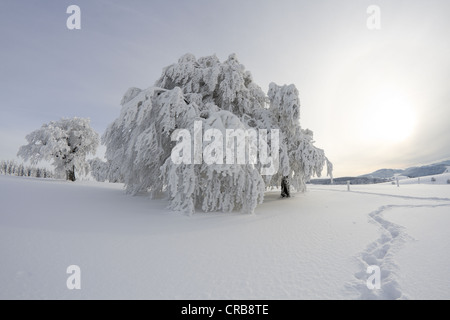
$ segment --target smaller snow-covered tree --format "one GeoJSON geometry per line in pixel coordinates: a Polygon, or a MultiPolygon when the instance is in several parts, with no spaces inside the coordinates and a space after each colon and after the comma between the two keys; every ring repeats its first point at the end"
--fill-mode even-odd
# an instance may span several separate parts
{"type": "Polygon", "coordinates": [[[18,170],[17,175],[22,177],[23,175],[24,177],[25,168],[24,170],[24,165],[22,164],[20,164],[18,168],[18,170]]]}
{"type": "Polygon", "coordinates": [[[90,120],[81,118],[64,119],[45,124],[39,129],[34,131],[25,137],[29,143],[23,146],[19,149],[18,156],[22,157],[26,161],[30,160],[33,165],[42,160],[52,161],[56,171],[59,176],[65,175],[67,180],[74,181],[76,180],[75,172],[87,173],[89,169],[86,159],[87,154],[94,154],[99,144],[99,136],[90,126],[90,120]]]}
{"type": "Polygon", "coordinates": [[[43,174],[43,178],[50,178],[52,177],[52,173],[48,170],[45,168],[42,170],[43,174]]]}
{"type": "Polygon", "coordinates": [[[101,159],[97,157],[88,161],[90,167],[90,171],[92,176],[96,181],[103,182],[109,179],[108,174],[109,176],[109,167],[108,162],[102,161],[101,159]]]}
{"type": "Polygon", "coordinates": [[[2,175],[6,174],[6,172],[7,166],[6,161],[2,160],[0,164],[0,174],[4,174],[2,175]]]}
{"type": "Polygon", "coordinates": [[[7,165],[6,161],[2,160],[0,164],[0,174],[5,175],[6,175],[7,169],[7,165]]]}
{"type": "Polygon", "coordinates": [[[9,161],[7,167],[7,174],[9,175],[13,175],[15,171],[15,163],[13,161],[9,161]]]}
{"type": "Polygon", "coordinates": [[[2,159],[0,166],[0,173],[4,175],[8,174],[7,173],[8,166],[7,161],[3,160],[2,159]]]}

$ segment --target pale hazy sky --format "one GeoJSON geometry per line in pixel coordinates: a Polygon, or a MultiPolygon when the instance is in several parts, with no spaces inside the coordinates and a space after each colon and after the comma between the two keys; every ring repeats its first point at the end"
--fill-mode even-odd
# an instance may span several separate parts
{"type": "Polygon", "coordinates": [[[450,0],[369,1],[361,0],[330,1],[206,0],[163,1],[143,0],[92,0],[50,1],[0,0],[0,159],[13,159],[26,134],[40,127],[43,123],[63,117],[89,117],[95,130],[101,134],[119,114],[122,95],[131,86],[145,88],[151,86],[161,74],[162,68],[177,61],[184,53],[192,53],[197,57],[215,54],[223,61],[233,52],[252,74],[255,82],[266,92],[270,82],[296,85],[300,93],[302,127],[313,129],[317,147],[323,148],[335,167],[335,176],[363,174],[383,167],[403,167],[450,157],[450,0]],[[68,30],[66,9],[71,3],[81,7],[81,30],[68,30]],[[380,7],[381,30],[369,30],[366,24],[369,4],[380,7]]]}

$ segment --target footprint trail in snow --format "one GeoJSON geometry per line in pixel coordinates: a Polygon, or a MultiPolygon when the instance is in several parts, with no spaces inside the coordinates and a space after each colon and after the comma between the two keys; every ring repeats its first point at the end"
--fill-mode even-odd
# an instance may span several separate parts
{"type": "MultiPolygon", "coordinates": [[[[400,271],[395,261],[395,254],[407,240],[413,240],[407,234],[404,227],[391,222],[384,218],[384,213],[395,208],[418,208],[423,207],[432,208],[446,206],[450,206],[450,204],[423,205],[385,205],[380,207],[376,210],[369,213],[369,217],[370,221],[378,226],[381,232],[380,237],[376,240],[368,245],[367,247],[358,257],[361,266],[360,271],[355,274],[355,280],[345,286],[351,291],[356,291],[359,299],[380,299],[384,300],[401,299],[408,299],[408,296],[404,294],[397,280],[400,271]],[[380,289],[369,289],[367,282],[372,273],[366,273],[369,266],[378,266],[380,269],[380,289]]],[[[437,200],[432,198],[427,199],[424,198],[420,200],[437,200]]],[[[438,199],[441,201],[448,201],[448,199],[438,199]]]]}

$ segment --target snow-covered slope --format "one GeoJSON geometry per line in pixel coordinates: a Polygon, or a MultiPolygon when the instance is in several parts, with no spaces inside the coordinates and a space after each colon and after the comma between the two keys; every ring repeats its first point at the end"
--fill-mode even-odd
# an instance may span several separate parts
{"type": "Polygon", "coordinates": [[[414,178],[408,178],[404,177],[404,179],[401,179],[400,183],[401,185],[408,184],[432,184],[436,185],[445,184],[449,184],[450,178],[450,173],[445,173],[441,174],[434,175],[428,176],[426,176],[414,178]]]}
{"type": "Polygon", "coordinates": [[[37,298],[89,299],[94,298],[206,299],[343,299],[450,298],[450,236],[446,228],[450,223],[450,185],[389,185],[353,186],[349,193],[344,186],[310,186],[309,191],[289,199],[280,199],[278,192],[266,193],[265,201],[253,215],[197,213],[190,217],[167,211],[166,201],[149,199],[143,196],[132,197],[123,193],[122,185],[87,182],[70,182],[0,176],[0,299],[37,298]],[[379,265],[382,275],[380,290],[369,290],[366,285],[368,265],[379,265]],[[77,264],[81,269],[81,290],[68,290],[66,267],[77,264]]]}
{"type": "Polygon", "coordinates": [[[436,175],[449,172],[450,160],[438,162],[432,164],[421,166],[411,167],[404,169],[381,169],[371,173],[360,176],[360,177],[383,178],[391,178],[399,175],[412,178],[416,178],[418,177],[436,175]]]}

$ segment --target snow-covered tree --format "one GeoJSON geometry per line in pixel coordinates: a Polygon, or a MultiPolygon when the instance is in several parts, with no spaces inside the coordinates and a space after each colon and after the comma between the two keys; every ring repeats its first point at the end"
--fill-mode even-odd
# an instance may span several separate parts
{"type": "Polygon", "coordinates": [[[72,181],[76,181],[76,172],[87,173],[90,168],[86,161],[86,156],[95,153],[99,143],[99,135],[91,128],[89,119],[79,118],[63,119],[45,124],[39,129],[26,136],[28,144],[23,146],[19,149],[18,155],[28,161],[29,159],[33,165],[42,160],[52,161],[58,176],[61,177],[65,175],[66,179],[72,181]]]}
{"type": "Polygon", "coordinates": [[[51,178],[53,177],[53,173],[49,170],[45,168],[41,171],[43,171],[43,178],[51,178]]]}
{"type": "Polygon", "coordinates": [[[25,168],[23,164],[20,164],[18,168],[18,171],[17,175],[20,176],[24,176],[25,170],[25,168]]]}
{"type": "MultiPolygon", "coordinates": [[[[297,191],[305,191],[305,184],[314,173],[319,176],[325,163],[328,169],[333,170],[323,151],[314,146],[312,131],[302,129],[299,123],[300,103],[295,85],[283,86],[271,84],[267,95],[254,83],[251,75],[232,53],[226,61],[222,62],[214,55],[197,59],[192,54],[185,54],[177,63],[167,67],[153,87],[143,90],[136,88],[129,89],[123,97],[121,114],[108,128],[101,139],[107,148],[106,156],[116,174],[122,176],[128,192],[134,194],[147,191],[154,195],[167,191],[171,208],[191,213],[198,207],[205,211],[226,211],[239,210],[250,213],[263,201],[265,188],[280,185],[283,179],[285,187],[290,185],[297,191]],[[213,138],[205,136],[209,129],[219,131],[228,147],[227,130],[233,129],[237,132],[268,132],[267,136],[259,135],[256,141],[259,146],[263,145],[272,151],[272,162],[252,161],[228,163],[226,152],[214,149],[218,135],[213,138]],[[204,155],[210,151],[210,157],[216,161],[208,164],[204,155]],[[266,169],[272,165],[279,169],[269,173],[266,169]],[[200,141],[200,147],[194,142],[184,143],[188,140],[200,141]],[[177,162],[173,160],[174,156],[184,160],[177,162]],[[182,141],[187,148],[178,148],[182,141]],[[274,128],[279,134],[279,141],[275,136],[274,128]],[[275,159],[279,154],[279,166],[275,159]]],[[[247,136],[242,140],[249,145],[256,142],[247,136]]],[[[250,146],[245,153],[246,161],[251,157],[250,146]]],[[[262,159],[261,152],[258,159],[262,159]]]]}
{"type": "Polygon", "coordinates": [[[108,174],[109,176],[109,164],[106,162],[101,160],[100,158],[96,157],[96,158],[88,160],[88,161],[90,168],[90,172],[92,176],[95,180],[100,182],[104,182],[109,179],[108,174]]]}
{"type": "Polygon", "coordinates": [[[14,175],[15,171],[16,164],[14,163],[16,162],[10,161],[8,162],[7,173],[9,175],[14,175]]]}
{"type": "Polygon", "coordinates": [[[280,128],[281,134],[280,158],[281,168],[272,178],[270,185],[278,185],[281,180],[287,189],[287,196],[289,196],[289,186],[292,185],[297,191],[304,191],[307,183],[313,175],[320,177],[324,164],[327,164],[327,174],[332,176],[332,165],[325,156],[324,151],[314,146],[313,133],[310,129],[302,129],[299,122],[300,116],[300,103],[298,91],[294,85],[289,85],[279,86],[272,82],[269,86],[268,98],[269,96],[270,106],[269,110],[272,117],[271,126],[280,128]]]}
{"type": "Polygon", "coordinates": [[[0,163],[0,174],[5,175],[7,171],[7,162],[3,160],[0,163]]]}

